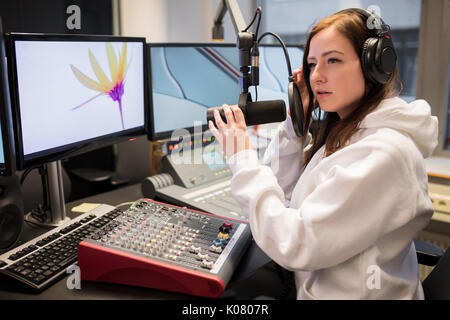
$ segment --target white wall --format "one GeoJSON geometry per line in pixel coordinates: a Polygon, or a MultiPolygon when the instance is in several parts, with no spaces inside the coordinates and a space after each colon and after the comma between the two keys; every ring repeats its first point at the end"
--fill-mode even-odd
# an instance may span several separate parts
{"type": "Polygon", "coordinates": [[[120,23],[121,35],[126,36],[134,36],[145,37],[148,42],[162,42],[167,41],[168,35],[166,12],[166,0],[120,0],[120,23]]]}
{"type": "Polygon", "coordinates": [[[390,0],[319,0],[258,0],[257,4],[262,6],[263,10],[263,26],[264,30],[285,34],[297,34],[306,33],[318,22],[323,18],[345,8],[358,7],[366,9],[370,6],[375,5],[379,7],[381,16],[386,23],[390,25],[391,29],[400,29],[417,28],[420,21],[420,1],[398,0],[394,1],[390,0]]]}
{"type": "MultiPolygon", "coordinates": [[[[211,31],[215,14],[220,0],[120,0],[120,13],[121,35],[126,36],[141,36],[146,37],[147,42],[200,42],[211,41],[211,31]]],[[[250,22],[254,12],[254,0],[238,0],[244,18],[247,23],[250,22]]],[[[225,42],[235,42],[236,35],[228,12],[224,19],[225,42]]]]}

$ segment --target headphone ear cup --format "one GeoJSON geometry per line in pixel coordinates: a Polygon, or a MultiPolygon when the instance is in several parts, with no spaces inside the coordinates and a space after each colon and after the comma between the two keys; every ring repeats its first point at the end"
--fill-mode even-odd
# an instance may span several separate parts
{"type": "Polygon", "coordinates": [[[383,84],[387,82],[391,76],[395,68],[396,62],[396,54],[393,45],[392,40],[383,36],[380,38],[369,38],[364,42],[361,60],[362,64],[362,69],[366,79],[375,84],[383,84]]]}
{"type": "Polygon", "coordinates": [[[304,113],[302,101],[301,97],[300,92],[294,80],[290,80],[288,86],[288,90],[289,108],[293,126],[295,132],[298,137],[304,137],[304,113]]]}
{"type": "Polygon", "coordinates": [[[362,69],[366,79],[375,84],[379,83],[377,82],[375,73],[377,72],[375,64],[375,54],[378,40],[375,38],[368,38],[364,43],[363,47],[362,56],[362,69]]]}
{"type": "Polygon", "coordinates": [[[384,84],[389,80],[395,69],[397,57],[395,51],[392,40],[390,36],[382,36],[378,42],[377,55],[375,58],[376,63],[375,67],[377,68],[377,81],[384,84]]]}

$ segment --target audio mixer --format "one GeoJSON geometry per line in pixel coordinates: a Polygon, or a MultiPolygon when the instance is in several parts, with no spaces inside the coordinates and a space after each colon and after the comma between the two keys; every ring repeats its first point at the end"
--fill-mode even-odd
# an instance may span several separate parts
{"type": "Polygon", "coordinates": [[[251,240],[250,226],[246,222],[157,202],[149,199],[140,199],[107,224],[92,234],[78,245],[78,262],[83,280],[123,284],[160,289],[207,297],[219,297],[223,292],[251,240]]]}

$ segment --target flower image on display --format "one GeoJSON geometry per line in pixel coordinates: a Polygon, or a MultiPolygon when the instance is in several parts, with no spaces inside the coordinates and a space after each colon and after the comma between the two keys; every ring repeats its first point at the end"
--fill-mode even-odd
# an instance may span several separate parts
{"type": "Polygon", "coordinates": [[[111,77],[111,81],[106,75],[100,66],[97,60],[89,49],[89,58],[91,66],[98,81],[96,81],[87,76],[74,66],[71,63],[70,66],[76,78],[86,87],[92,90],[100,92],[100,93],[71,109],[75,110],[85,105],[96,98],[107,93],[111,98],[112,100],[118,102],[121,119],[122,129],[125,129],[123,118],[122,105],[122,97],[124,93],[124,81],[128,66],[126,62],[127,58],[127,48],[126,43],[123,43],[121,52],[118,59],[111,43],[106,43],[106,49],[111,77]]]}

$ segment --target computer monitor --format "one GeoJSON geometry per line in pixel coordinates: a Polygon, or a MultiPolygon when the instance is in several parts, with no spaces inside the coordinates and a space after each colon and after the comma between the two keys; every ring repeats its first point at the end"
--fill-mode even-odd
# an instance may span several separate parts
{"type": "Polygon", "coordinates": [[[52,220],[58,225],[65,218],[64,194],[62,189],[61,160],[86,152],[145,134],[147,97],[146,55],[145,38],[84,35],[68,35],[11,33],[7,36],[10,60],[11,95],[16,148],[17,165],[20,170],[42,165],[47,166],[49,190],[52,220]]]}
{"type": "Polygon", "coordinates": [[[13,174],[15,166],[14,159],[14,143],[11,119],[11,110],[8,78],[6,62],[6,53],[1,18],[0,16],[0,136],[0,176],[8,176],[13,174]]]}
{"type": "Polygon", "coordinates": [[[10,33],[9,40],[11,63],[13,114],[15,121],[18,165],[19,169],[63,159],[78,154],[125,140],[145,133],[146,106],[147,102],[145,64],[145,38],[74,35],[28,34],[10,33]]]}
{"type": "MultiPolygon", "coordinates": [[[[185,129],[192,133],[194,132],[194,122],[201,122],[203,131],[207,129],[206,118],[206,109],[224,104],[237,104],[240,93],[239,80],[241,73],[239,69],[239,54],[235,44],[213,43],[150,43],[149,49],[151,84],[152,91],[149,116],[149,140],[156,140],[169,138],[174,130],[185,129]]],[[[284,54],[281,46],[275,45],[260,45],[260,83],[257,89],[257,101],[283,99],[288,107],[287,89],[288,85],[288,71],[284,54]]],[[[288,51],[293,71],[302,64],[303,52],[302,47],[289,45],[288,51]]],[[[255,87],[250,87],[252,101],[256,101],[255,87]]]]}

